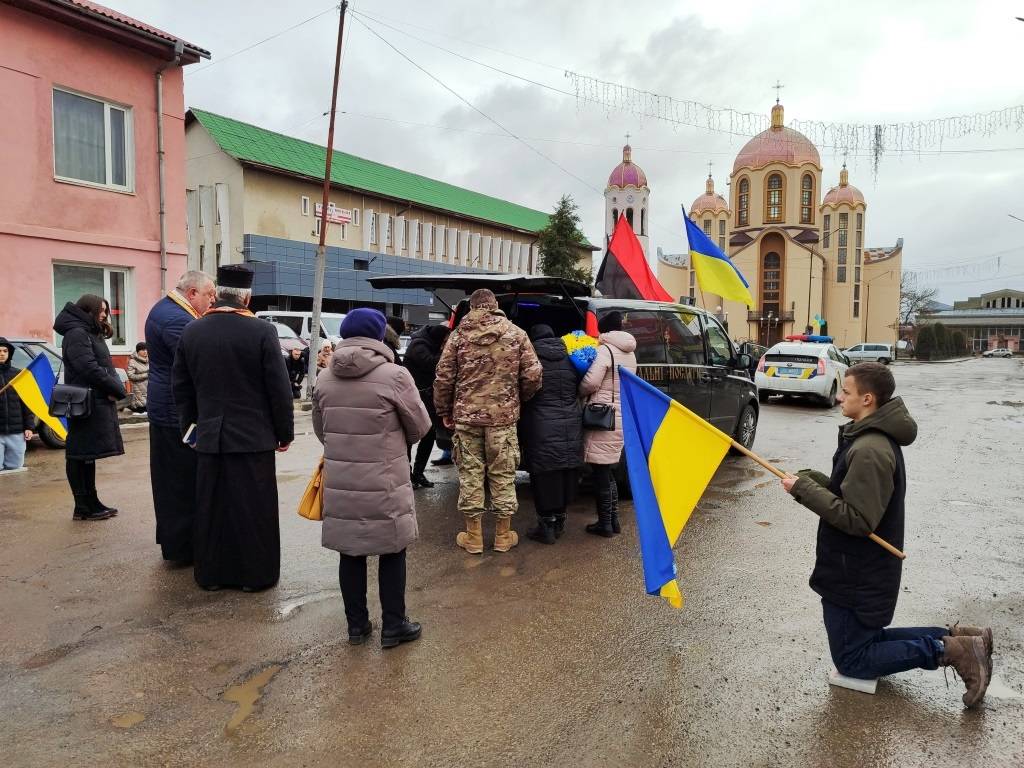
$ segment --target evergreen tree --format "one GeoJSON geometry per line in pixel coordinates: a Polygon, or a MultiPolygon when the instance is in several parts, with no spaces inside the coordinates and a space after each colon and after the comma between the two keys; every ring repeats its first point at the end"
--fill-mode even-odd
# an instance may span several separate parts
{"type": "Polygon", "coordinates": [[[936,349],[936,338],[934,324],[926,324],[919,327],[916,334],[915,351],[917,357],[923,359],[927,360],[931,358],[936,349]]]}
{"type": "Polygon", "coordinates": [[[967,349],[967,338],[963,331],[957,330],[951,334],[953,352],[957,355],[963,354],[967,349]]]}
{"type": "Polygon", "coordinates": [[[934,357],[941,359],[947,358],[951,356],[950,348],[951,344],[950,335],[945,326],[940,322],[933,323],[933,330],[935,337],[935,353],[934,357]]]}
{"type": "Polygon", "coordinates": [[[580,250],[586,247],[586,241],[579,228],[581,220],[577,212],[578,208],[570,195],[564,195],[559,201],[551,217],[548,225],[538,233],[538,241],[541,271],[547,276],[560,277],[580,282],[588,286],[592,284],[592,270],[579,266],[580,250]]]}

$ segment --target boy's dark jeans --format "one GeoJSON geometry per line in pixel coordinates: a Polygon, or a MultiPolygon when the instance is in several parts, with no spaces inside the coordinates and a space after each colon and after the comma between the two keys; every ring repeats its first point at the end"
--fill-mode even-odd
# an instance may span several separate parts
{"type": "Polygon", "coordinates": [[[825,626],[832,658],[838,671],[845,676],[862,679],[872,679],[895,673],[919,668],[932,670],[937,668],[942,654],[941,638],[949,634],[949,629],[941,627],[891,628],[879,629],[866,627],[859,622],[854,612],[823,599],[822,603],[825,626]]]}

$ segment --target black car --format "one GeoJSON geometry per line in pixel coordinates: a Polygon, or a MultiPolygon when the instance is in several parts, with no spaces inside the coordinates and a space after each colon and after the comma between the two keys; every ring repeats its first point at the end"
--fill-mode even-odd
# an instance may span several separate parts
{"type": "MultiPolygon", "coordinates": [[[[526,329],[539,322],[551,326],[558,336],[580,328],[596,338],[599,318],[613,310],[623,314],[623,329],[636,337],[637,374],[748,448],[754,443],[759,412],[757,391],[748,371],[757,363],[736,349],[724,328],[712,315],[696,307],[664,302],[589,297],[587,286],[580,283],[546,276],[459,273],[388,276],[368,279],[374,288],[422,288],[433,291],[436,299],[450,308],[455,326],[468,311],[468,295],[478,288],[488,288],[496,294],[501,309],[515,324],[526,329]],[[463,297],[450,305],[441,300],[438,291],[461,291],[463,297]]],[[[621,489],[627,484],[623,465],[618,480],[621,489]]]]}

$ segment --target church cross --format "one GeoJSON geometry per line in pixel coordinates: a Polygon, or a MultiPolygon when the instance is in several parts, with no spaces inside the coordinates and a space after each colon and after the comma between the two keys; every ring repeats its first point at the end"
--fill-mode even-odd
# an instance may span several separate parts
{"type": "Polygon", "coordinates": [[[625,135],[626,144],[628,145],[631,134],[627,132],[625,135]]]}
{"type": "Polygon", "coordinates": [[[777,95],[776,102],[778,105],[780,102],[780,95],[781,89],[785,87],[785,86],[781,84],[779,80],[777,80],[776,85],[772,87],[777,91],[777,95]]]}
{"type": "Polygon", "coordinates": [[[709,160],[708,163],[708,167],[709,173],[708,172],[709,179],[712,175],[712,170],[713,162],[709,160]]]}

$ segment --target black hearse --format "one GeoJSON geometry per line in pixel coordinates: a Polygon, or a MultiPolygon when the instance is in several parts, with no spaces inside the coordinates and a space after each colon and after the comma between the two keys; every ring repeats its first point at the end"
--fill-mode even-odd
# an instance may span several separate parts
{"type": "MultiPolygon", "coordinates": [[[[622,312],[624,329],[637,339],[638,375],[750,449],[754,442],[759,412],[757,390],[749,374],[752,363],[749,355],[738,352],[724,328],[715,317],[697,307],[665,302],[589,297],[587,286],[577,282],[544,276],[474,273],[442,273],[371,277],[368,282],[376,289],[402,289],[421,288],[433,292],[436,300],[451,312],[449,321],[454,328],[469,309],[468,296],[478,288],[490,288],[497,297],[500,307],[511,320],[525,330],[538,323],[546,323],[559,335],[581,329],[596,337],[599,318],[612,310],[622,312]]],[[[620,488],[627,487],[624,472],[618,477],[620,488]]]]}

